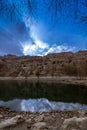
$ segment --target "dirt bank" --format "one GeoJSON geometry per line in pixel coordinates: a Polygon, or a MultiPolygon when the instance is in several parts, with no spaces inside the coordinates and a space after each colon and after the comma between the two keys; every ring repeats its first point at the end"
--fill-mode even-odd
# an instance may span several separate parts
{"type": "Polygon", "coordinates": [[[0,77],[0,80],[22,80],[35,81],[48,82],[53,82],[57,83],[55,82],[59,83],[72,84],[83,85],[87,86],[87,77],[82,78],[80,77],[74,77],[70,76],[72,77],[68,76],[59,76],[61,77],[58,76],[54,77],[56,76],[51,77],[53,76],[49,76],[39,77],[39,78],[32,76],[34,77],[26,77],[28,78],[22,77],[0,77]]]}
{"type": "Polygon", "coordinates": [[[22,80],[35,81],[40,80],[38,81],[45,82],[55,82],[67,84],[74,84],[79,85],[83,85],[87,86],[87,77],[83,78],[74,77],[70,76],[72,77],[66,76],[61,76],[63,77],[59,76],[61,77],[56,76],[58,77],[53,76],[55,77],[50,76],[46,76],[44,77],[38,77],[40,78],[34,77],[26,77],[28,78],[22,77],[0,77],[0,80],[22,80]]]}

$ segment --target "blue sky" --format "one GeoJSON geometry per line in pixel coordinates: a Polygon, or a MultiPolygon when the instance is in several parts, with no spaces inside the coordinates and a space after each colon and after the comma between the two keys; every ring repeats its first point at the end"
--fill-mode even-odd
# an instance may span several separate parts
{"type": "MultiPolygon", "coordinates": [[[[12,17],[12,22],[11,19],[11,14],[8,12],[11,11],[12,0],[7,0],[9,10],[5,10],[2,10],[0,14],[0,55],[10,54],[23,55],[46,55],[49,53],[55,53],[59,52],[70,51],[75,52],[81,50],[86,50],[87,48],[87,25],[86,16],[87,8],[85,2],[87,0],[79,0],[77,18],[74,13],[76,7],[72,0],[70,2],[63,4],[61,9],[57,11],[57,14],[53,13],[55,12],[55,6],[51,5],[54,7],[48,9],[47,5],[52,0],[48,0],[47,3],[44,3],[44,0],[38,1],[40,0],[31,0],[32,3],[34,8],[32,13],[27,7],[27,0],[24,0],[26,4],[21,7],[23,8],[18,8],[13,10],[12,17]],[[37,3],[37,6],[33,5],[37,3]],[[36,3],[33,2],[36,1],[36,3]]],[[[23,4],[21,4],[21,0],[15,1],[17,0],[13,0],[16,7],[17,7],[23,4]]],[[[3,4],[5,7],[5,0],[3,0],[3,4]]]]}

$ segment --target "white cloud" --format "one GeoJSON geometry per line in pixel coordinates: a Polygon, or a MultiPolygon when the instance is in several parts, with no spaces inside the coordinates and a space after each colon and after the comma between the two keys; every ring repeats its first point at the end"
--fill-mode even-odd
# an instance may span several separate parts
{"type": "MultiPolygon", "coordinates": [[[[31,44],[27,42],[22,44],[23,50],[23,54],[26,55],[37,55],[41,56],[46,55],[50,53],[54,53],[63,52],[75,51],[76,48],[74,47],[63,45],[62,45],[48,46],[47,48],[43,47],[45,48],[39,46],[36,44],[31,44]]],[[[41,42],[42,46],[43,46],[43,45],[41,42]]]]}
{"type": "Polygon", "coordinates": [[[75,51],[76,47],[69,46],[65,45],[54,45],[56,46],[49,47],[49,49],[45,52],[45,56],[46,55],[50,53],[54,53],[63,52],[75,51]]]}
{"type": "Polygon", "coordinates": [[[23,49],[23,54],[26,55],[35,55],[37,50],[37,46],[32,44],[25,43],[22,45],[23,49]]]}
{"type": "Polygon", "coordinates": [[[40,32],[39,34],[37,27],[38,29],[37,25],[31,25],[30,28],[30,35],[33,40],[33,41],[36,45],[38,48],[44,49],[48,48],[48,44],[44,42],[40,39],[40,32]]]}
{"type": "Polygon", "coordinates": [[[31,39],[31,41],[27,41],[23,43],[21,43],[23,50],[23,54],[26,55],[43,55],[44,50],[49,49],[49,45],[40,39],[40,32],[39,34],[37,27],[38,29],[38,25],[36,23],[32,24],[30,24],[28,20],[25,20],[25,24],[28,29],[29,27],[29,36],[31,39]]]}
{"type": "Polygon", "coordinates": [[[26,55],[46,55],[50,53],[55,53],[62,52],[67,51],[65,52],[70,51],[75,51],[76,48],[74,47],[68,46],[64,44],[62,45],[56,45],[58,44],[54,45],[48,45],[50,44],[45,42],[41,39],[40,35],[42,35],[39,33],[42,33],[37,30],[39,30],[39,26],[35,23],[33,25],[28,23],[30,22],[27,20],[25,20],[25,24],[27,28],[28,26],[29,30],[29,37],[31,37],[31,41],[27,41],[23,43],[21,43],[23,50],[23,54],[26,55]]]}
{"type": "Polygon", "coordinates": [[[27,42],[26,42],[22,44],[23,52],[24,55],[42,55],[40,56],[44,55],[44,50],[45,48],[40,47],[36,44],[31,44],[27,42]]]}

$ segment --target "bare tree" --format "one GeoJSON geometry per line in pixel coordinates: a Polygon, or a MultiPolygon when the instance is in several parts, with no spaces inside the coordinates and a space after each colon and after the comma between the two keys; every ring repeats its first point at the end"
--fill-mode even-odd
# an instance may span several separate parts
{"type": "Polygon", "coordinates": [[[12,1],[6,0],[0,0],[0,15],[2,15],[6,17],[7,16],[8,17],[9,16],[12,21],[12,17],[13,18],[15,14],[26,17],[33,16],[33,18],[35,13],[36,7],[36,0],[35,1],[27,0],[17,0],[19,1],[15,0],[10,0],[12,1]]]}
{"type": "Polygon", "coordinates": [[[36,70],[35,74],[38,79],[39,79],[40,75],[40,70],[36,70]]]}
{"type": "Polygon", "coordinates": [[[87,0],[81,1],[83,0],[49,0],[49,2],[44,2],[47,4],[48,8],[54,15],[51,16],[53,17],[54,16],[56,18],[58,13],[61,12],[59,13],[63,12],[61,15],[62,18],[62,14],[63,16],[65,12],[66,14],[67,10],[69,13],[72,13],[71,17],[72,15],[75,20],[79,19],[81,21],[87,21],[87,0]],[[85,8],[85,13],[83,9],[83,8],[85,8]],[[69,12],[68,10],[69,8],[70,10],[69,12]]]}
{"type": "Polygon", "coordinates": [[[82,10],[81,15],[81,21],[83,22],[87,21],[87,0],[83,0],[85,1],[81,1],[82,8],[83,7],[85,8],[85,12],[84,10],[82,10]]]}
{"type": "MultiPolygon", "coordinates": [[[[78,18],[78,14],[82,15],[81,16],[80,20],[85,21],[87,21],[87,8],[86,10],[87,6],[87,0],[84,0],[82,3],[82,0],[48,0],[50,1],[44,0],[40,0],[43,1],[45,5],[44,7],[48,9],[50,13],[51,14],[53,15],[51,16],[56,18],[57,17],[59,12],[61,13],[61,11],[63,16],[65,12],[66,14],[66,10],[68,13],[70,8],[71,11],[70,11],[73,15],[74,19],[77,19],[78,18]],[[83,11],[82,13],[80,7],[84,7],[86,9],[85,14],[83,11]],[[79,6],[80,5],[82,6],[79,6]]],[[[0,14],[6,16],[8,14],[12,21],[12,19],[15,13],[22,16],[23,15],[27,17],[31,16],[35,17],[38,3],[40,2],[36,0],[9,0],[11,1],[7,0],[0,0],[0,14]],[[9,13],[6,13],[7,12],[9,13]]]]}
{"type": "MultiPolygon", "coordinates": [[[[64,10],[68,4],[68,7],[70,10],[72,5],[74,7],[73,12],[75,17],[77,17],[78,11],[78,2],[80,1],[76,0],[71,1],[73,0],[50,0],[48,3],[48,9],[52,11],[54,14],[54,15],[58,15],[56,14],[62,10],[65,11],[64,10]]],[[[72,11],[71,10],[71,12],[72,12],[72,11]]],[[[64,12],[64,13],[65,13],[66,12],[64,12]]]]}
{"type": "Polygon", "coordinates": [[[80,67],[79,72],[80,74],[78,75],[82,78],[87,77],[87,60],[82,60],[84,61],[80,62],[79,69],[80,67]]]}

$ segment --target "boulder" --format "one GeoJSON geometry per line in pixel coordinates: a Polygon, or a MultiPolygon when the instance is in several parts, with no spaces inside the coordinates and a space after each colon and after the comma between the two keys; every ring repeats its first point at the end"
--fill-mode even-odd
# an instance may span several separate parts
{"type": "Polygon", "coordinates": [[[72,117],[74,118],[65,119],[62,126],[62,130],[87,130],[87,117],[82,117],[78,118],[76,117],[72,117]]]}
{"type": "Polygon", "coordinates": [[[25,121],[22,116],[18,115],[10,119],[8,119],[4,121],[0,122],[0,129],[8,127],[17,125],[18,124],[23,122],[24,121],[25,121]]]}
{"type": "Polygon", "coordinates": [[[40,122],[33,124],[33,130],[40,130],[45,127],[46,127],[46,123],[44,122],[40,122]]]}

